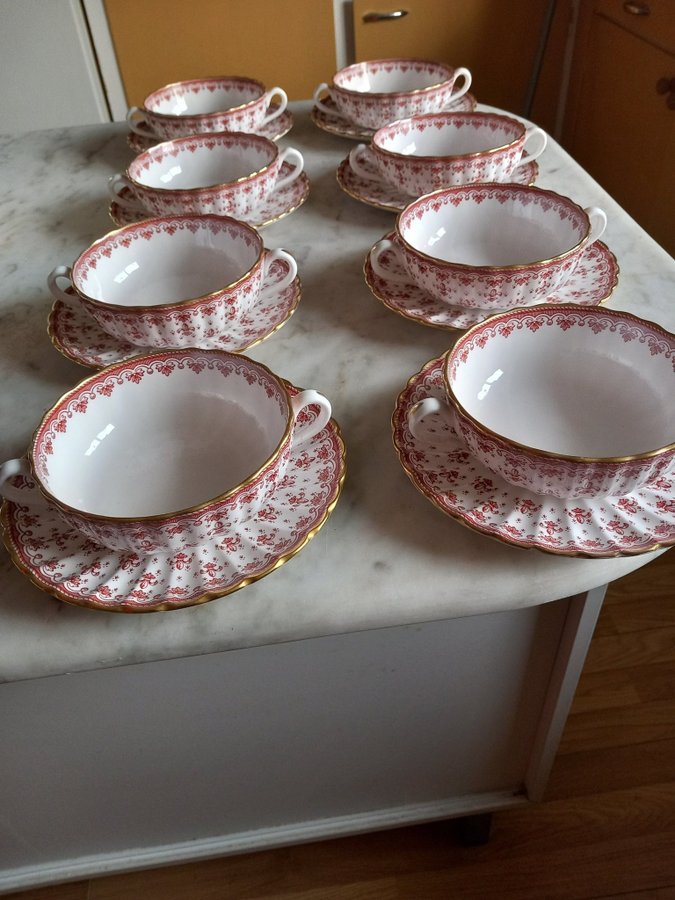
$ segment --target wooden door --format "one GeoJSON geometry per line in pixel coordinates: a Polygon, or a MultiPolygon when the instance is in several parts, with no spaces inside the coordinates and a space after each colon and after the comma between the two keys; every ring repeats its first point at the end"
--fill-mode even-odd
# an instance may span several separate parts
{"type": "MultiPolygon", "coordinates": [[[[356,61],[401,56],[430,58],[469,68],[473,76],[472,92],[479,101],[518,113],[524,112],[530,80],[549,7],[548,0],[410,0],[398,3],[381,0],[354,0],[353,7],[356,61]],[[366,23],[363,17],[368,13],[385,13],[404,9],[408,15],[394,19],[366,23]]],[[[569,4],[559,1],[553,30],[548,44],[549,52],[554,49],[557,57],[556,68],[561,70],[569,4]]],[[[548,121],[539,123],[550,129],[554,119],[554,110],[549,109],[548,121]]],[[[560,78],[556,77],[552,86],[554,103],[560,78]]]]}
{"type": "Polygon", "coordinates": [[[327,0],[191,0],[105,0],[106,12],[128,105],[140,105],[150,92],[166,84],[181,80],[212,75],[242,75],[258,79],[268,87],[277,85],[283,88],[291,100],[311,97],[314,88],[334,72],[336,58],[332,1],[327,0]]]}
{"type": "MultiPolygon", "coordinates": [[[[570,112],[564,143],[572,154],[633,217],[671,253],[675,253],[675,226],[672,221],[675,204],[675,108],[669,108],[667,95],[657,93],[656,84],[662,78],[675,78],[675,55],[601,14],[592,14],[587,40],[582,47],[584,59],[577,62],[581,70],[574,108],[570,112]]],[[[668,34],[661,32],[658,37],[664,44],[668,34]]],[[[671,37],[675,44],[675,28],[671,37]]]]}

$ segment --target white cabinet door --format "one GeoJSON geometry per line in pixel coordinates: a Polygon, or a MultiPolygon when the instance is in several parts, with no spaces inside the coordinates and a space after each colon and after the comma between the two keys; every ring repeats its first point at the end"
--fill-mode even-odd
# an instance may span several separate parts
{"type": "Polygon", "coordinates": [[[0,0],[0,66],[3,88],[0,94],[0,133],[104,122],[111,119],[91,45],[88,31],[80,3],[73,0],[0,0]]]}

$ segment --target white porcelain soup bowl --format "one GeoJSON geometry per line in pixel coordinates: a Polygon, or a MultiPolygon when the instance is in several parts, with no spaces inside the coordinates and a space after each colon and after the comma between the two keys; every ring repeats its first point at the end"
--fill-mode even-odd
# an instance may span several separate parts
{"type": "Polygon", "coordinates": [[[408,283],[413,282],[439,300],[453,306],[501,310],[543,301],[570,277],[584,251],[601,236],[606,225],[606,214],[596,207],[582,208],[567,197],[537,187],[512,184],[481,183],[445,188],[412,201],[397,217],[395,243],[383,239],[372,249],[371,262],[376,273],[388,279],[408,283]],[[394,252],[399,258],[408,275],[392,276],[378,261],[383,252],[394,252]]]}
{"type": "Polygon", "coordinates": [[[513,117],[485,112],[442,112],[411,117],[388,124],[376,131],[369,147],[362,144],[352,150],[349,157],[351,167],[361,178],[373,178],[364,162],[370,161],[383,179],[398,190],[417,197],[446,186],[480,182],[505,180],[519,167],[537,159],[546,147],[547,135],[542,129],[535,126],[528,127],[513,117]],[[527,144],[531,152],[524,153],[527,144]]]}
{"type": "Polygon", "coordinates": [[[284,476],[291,448],[318,433],[331,417],[329,400],[312,390],[291,396],[284,382],[261,364],[241,355],[192,349],[143,355],[107,368],[80,383],[47,412],[37,430],[27,460],[11,460],[0,468],[0,491],[6,498],[22,500],[9,480],[15,474],[32,475],[46,498],[69,524],[100,545],[141,554],[164,550],[173,551],[196,545],[230,531],[256,514],[284,476]]]}
{"type": "Polygon", "coordinates": [[[274,142],[260,135],[231,132],[194,135],[160,143],[139,154],[130,164],[126,173],[117,173],[110,179],[109,190],[114,200],[126,208],[159,216],[181,214],[204,214],[229,215],[238,218],[249,218],[273,192],[281,190],[300,177],[304,163],[302,155],[295,147],[280,150],[274,142]],[[284,161],[293,167],[289,173],[280,175],[284,161]],[[124,193],[125,189],[131,193],[131,198],[124,193]]]}
{"type": "Polygon", "coordinates": [[[508,482],[539,494],[581,499],[626,495],[675,468],[675,335],[650,322],[620,311],[552,305],[515,310],[490,317],[461,336],[445,360],[446,402],[428,397],[412,408],[408,424],[414,432],[422,419],[436,411],[446,418],[474,456],[508,482]]]}
{"type": "Polygon", "coordinates": [[[375,129],[395,120],[419,114],[441,110],[460,99],[468,90],[471,84],[471,74],[467,68],[453,68],[443,63],[430,60],[411,58],[394,58],[359,62],[339,70],[334,76],[330,85],[322,82],[314,91],[314,105],[331,116],[337,116],[362,127],[375,129]],[[326,91],[336,106],[327,106],[320,98],[326,91]],[[461,87],[456,87],[457,79],[461,79],[461,87]]]}
{"type": "Polygon", "coordinates": [[[229,217],[209,216],[175,216],[142,221],[107,234],[84,251],[71,267],[58,265],[49,275],[48,284],[53,295],[67,303],[68,298],[57,282],[66,278],[92,317],[111,335],[140,347],[176,348],[193,346],[223,334],[255,305],[270,265],[280,257],[288,263],[287,274],[277,286],[282,289],[296,277],[297,266],[292,256],[280,249],[265,254],[262,237],[253,227],[229,217]]]}
{"type": "Polygon", "coordinates": [[[177,82],[163,86],[146,97],[142,107],[131,107],[126,118],[132,130],[143,136],[167,139],[200,133],[226,131],[255,132],[282,114],[287,106],[287,94],[278,86],[267,90],[263,84],[255,79],[238,76],[217,76],[177,82]]]}

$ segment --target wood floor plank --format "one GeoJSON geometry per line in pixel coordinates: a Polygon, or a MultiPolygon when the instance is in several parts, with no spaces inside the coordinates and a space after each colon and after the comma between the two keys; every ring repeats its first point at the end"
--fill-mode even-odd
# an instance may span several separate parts
{"type": "Polygon", "coordinates": [[[642,743],[675,738],[675,697],[639,704],[635,706],[583,712],[569,717],[560,745],[559,753],[623,746],[632,743],[642,743]]]}
{"type": "Polygon", "coordinates": [[[670,781],[675,781],[675,739],[660,741],[561,754],[557,756],[545,794],[545,801],[566,798],[579,798],[590,795],[670,781]]]}
{"type": "Polygon", "coordinates": [[[620,609],[620,615],[615,614],[616,607],[610,607],[610,615],[612,624],[619,633],[628,633],[650,629],[668,627],[675,627],[675,584],[673,584],[670,602],[660,594],[649,597],[640,597],[628,599],[623,602],[620,609]]]}
{"type": "MultiPolygon", "coordinates": [[[[634,679],[641,676],[642,669],[637,670],[633,668],[624,670],[605,670],[585,674],[580,680],[574,698],[570,713],[575,714],[610,708],[630,706],[640,702],[642,698],[634,679]]],[[[650,685],[649,680],[645,689],[650,685]]]]}
{"type": "Polygon", "coordinates": [[[593,898],[593,900],[675,900],[675,885],[668,885],[670,886],[643,891],[605,895],[601,897],[593,898]]]}
{"type": "Polygon", "coordinates": [[[553,851],[545,857],[535,855],[502,860],[500,867],[480,868],[472,865],[412,874],[398,879],[400,900],[449,900],[456,897],[466,900],[485,900],[492,897],[501,900],[592,900],[607,893],[658,888],[673,880],[673,844],[675,833],[589,845],[578,848],[573,862],[564,848],[553,851]]]}
{"type": "Polygon", "coordinates": [[[79,881],[66,884],[49,886],[41,888],[35,888],[27,891],[19,892],[15,892],[3,895],[3,900],[88,900],[88,895],[89,883],[86,881],[79,881]]]}
{"type": "Polygon", "coordinates": [[[601,637],[592,641],[584,668],[584,672],[592,672],[619,669],[664,662],[675,661],[675,627],[655,629],[640,632],[601,637]]]}
{"type": "Polygon", "coordinates": [[[656,559],[649,563],[646,567],[617,580],[610,585],[610,590],[606,601],[611,608],[617,608],[628,602],[660,596],[666,600],[675,598],[675,551],[671,548],[656,559]]]}

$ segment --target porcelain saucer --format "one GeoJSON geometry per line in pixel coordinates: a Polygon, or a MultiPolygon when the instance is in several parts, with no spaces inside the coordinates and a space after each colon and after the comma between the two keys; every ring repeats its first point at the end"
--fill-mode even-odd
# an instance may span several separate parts
{"type": "MultiPolygon", "coordinates": [[[[261,228],[272,223],[276,222],[290,214],[300,207],[306,200],[309,193],[309,179],[306,173],[302,172],[293,182],[280,190],[273,192],[264,204],[259,207],[251,216],[242,220],[257,228],[261,228]]],[[[121,227],[153,217],[151,212],[145,213],[127,209],[114,200],[109,207],[109,214],[116,226],[121,227]]],[[[283,163],[281,170],[281,174],[287,174],[292,170],[289,164],[283,163]]],[[[131,191],[127,188],[122,188],[121,196],[131,197],[131,191]]]]}
{"type": "Polygon", "coordinates": [[[444,397],[443,357],[431,361],[412,378],[398,398],[392,421],[394,443],[402,466],[418,490],[443,512],[470,528],[509,544],[567,556],[610,557],[640,554],[675,544],[675,473],[624,497],[611,497],[592,500],[564,500],[536,494],[510,484],[484,466],[470,454],[444,421],[432,414],[421,423],[418,436],[414,438],[407,426],[408,413],[415,403],[427,396],[444,397]]]}
{"type": "MultiPolygon", "coordinates": [[[[280,116],[258,129],[255,133],[275,141],[284,136],[292,129],[294,122],[293,115],[289,110],[285,110],[280,116]]],[[[153,138],[142,136],[131,130],[127,136],[127,142],[130,148],[137,154],[166,139],[159,137],[153,138]]],[[[141,120],[140,125],[146,125],[145,121],[141,120]]]]}
{"type": "MultiPolygon", "coordinates": [[[[153,348],[143,348],[120,340],[107,333],[92,317],[73,289],[68,291],[69,301],[57,300],[53,304],[48,321],[48,333],[54,347],[66,357],[79,364],[94,368],[101,368],[146,352],[152,352],[153,348]]],[[[274,262],[263,285],[258,301],[252,310],[231,326],[228,333],[196,345],[203,349],[219,349],[237,353],[245,351],[265,340],[284,325],[295,312],[301,297],[301,283],[298,277],[283,290],[276,289],[275,285],[289,269],[285,260],[279,259],[274,262]]]]}
{"type": "MultiPolygon", "coordinates": [[[[348,156],[340,164],[336,172],[337,181],[342,190],[350,196],[359,201],[377,208],[399,213],[416,198],[396,190],[380,177],[374,164],[368,160],[363,161],[363,169],[373,174],[373,180],[369,180],[358,174],[352,169],[348,156]]],[[[517,169],[505,183],[529,185],[534,183],[539,173],[538,162],[532,161],[517,169]]]]}
{"type": "MultiPolygon", "coordinates": [[[[464,330],[483,321],[496,310],[489,310],[450,306],[440,301],[413,283],[403,284],[390,281],[374,272],[371,263],[372,247],[364,263],[365,280],[372,293],[391,310],[404,317],[425,325],[447,330],[464,330]]],[[[583,253],[575,270],[564,285],[546,300],[551,303],[571,303],[591,306],[600,305],[609,299],[618,281],[619,268],[615,256],[603,242],[597,241],[583,253]]],[[[383,253],[380,257],[380,265],[385,272],[389,270],[394,274],[402,274],[404,270],[401,264],[392,253],[383,253]]],[[[393,241],[397,240],[395,232],[391,231],[383,237],[393,241]]]]}
{"type": "MultiPolygon", "coordinates": [[[[313,122],[321,129],[332,134],[361,141],[370,140],[376,129],[366,128],[347,121],[337,115],[332,115],[313,105],[310,115],[313,122]]],[[[447,111],[460,112],[472,112],[476,106],[476,98],[470,93],[466,93],[454,103],[447,107],[447,111]]],[[[329,97],[322,101],[327,107],[335,107],[334,101],[329,97]]]]}
{"type": "MultiPolygon", "coordinates": [[[[15,564],[40,589],[70,604],[113,612],[134,613],[164,611],[200,604],[233,592],[269,574],[299,552],[320,529],[338,502],[345,475],[345,450],[339,427],[333,419],[316,437],[292,450],[288,470],[278,490],[258,515],[235,532],[196,547],[177,552],[144,556],[103,548],[68,526],[53,507],[34,504],[39,492],[31,480],[16,478],[14,482],[25,494],[25,505],[5,500],[0,517],[4,530],[4,542],[15,564]]],[[[288,386],[294,394],[299,389],[288,386]]]]}

